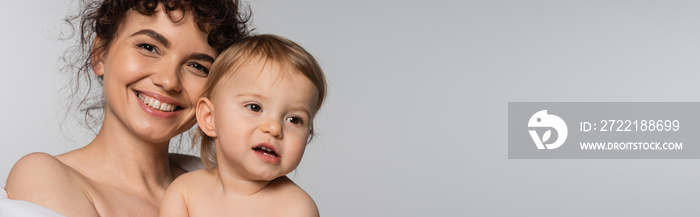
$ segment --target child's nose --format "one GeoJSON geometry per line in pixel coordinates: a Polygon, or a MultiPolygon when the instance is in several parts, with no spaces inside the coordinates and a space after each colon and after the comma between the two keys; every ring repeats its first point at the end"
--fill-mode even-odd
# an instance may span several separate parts
{"type": "Polygon", "coordinates": [[[265,133],[266,133],[275,138],[280,139],[282,138],[282,127],[280,122],[281,121],[270,118],[264,122],[261,126],[261,130],[265,133]]]}

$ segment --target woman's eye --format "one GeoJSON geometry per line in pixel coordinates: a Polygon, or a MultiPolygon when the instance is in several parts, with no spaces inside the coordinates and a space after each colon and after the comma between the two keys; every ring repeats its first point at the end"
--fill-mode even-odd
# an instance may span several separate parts
{"type": "Polygon", "coordinates": [[[255,104],[247,104],[249,105],[244,106],[248,109],[255,112],[259,112],[261,111],[261,107],[259,105],[255,104]]]}
{"type": "Polygon", "coordinates": [[[289,117],[285,120],[293,124],[298,125],[304,124],[304,122],[302,118],[296,117],[289,117]]]}
{"type": "Polygon", "coordinates": [[[209,69],[206,67],[198,63],[192,63],[191,62],[190,67],[195,68],[195,69],[200,71],[206,74],[209,74],[209,69]]]}
{"type": "Polygon", "coordinates": [[[149,52],[156,53],[157,53],[156,47],[155,46],[150,44],[145,44],[146,43],[142,44],[138,44],[137,46],[149,52]]]}

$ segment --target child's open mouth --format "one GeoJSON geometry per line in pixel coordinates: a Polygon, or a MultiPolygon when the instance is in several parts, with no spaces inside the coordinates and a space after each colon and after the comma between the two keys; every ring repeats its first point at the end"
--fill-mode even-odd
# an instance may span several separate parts
{"type": "Polygon", "coordinates": [[[273,150],[275,149],[264,144],[262,144],[253,148],[253,150],[263,155],[272,157],[277,158],[279,158],[278,154],[273,150]]]}

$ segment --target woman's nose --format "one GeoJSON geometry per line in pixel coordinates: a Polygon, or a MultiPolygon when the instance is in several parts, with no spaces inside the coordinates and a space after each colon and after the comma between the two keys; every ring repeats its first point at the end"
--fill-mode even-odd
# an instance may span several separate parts
{"type": "Polygon", "coordinates": [[[161,87],[166,91],[174,91],[178,92],[181,91],[180,72],[180,68],[178,64],[163,61],[161,67],[157,67],[155,70],[159,70],[154,73],[151,77],[152,82],[157,86],[161,87]]]}

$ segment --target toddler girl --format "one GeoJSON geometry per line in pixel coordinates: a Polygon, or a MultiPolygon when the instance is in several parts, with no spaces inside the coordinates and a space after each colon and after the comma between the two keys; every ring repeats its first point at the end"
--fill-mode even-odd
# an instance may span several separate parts
{"type": "Polygon", "coordinates": [[[207,168],[182,175],[175,180],[166,191],[159,216],[318,216],[318,210],[313,200],[307,193],[285,176],[296,168],[313,133],[313,119],[324,99],[326,87],[324,75],[314,58],[300,46],[287,39],[272,35],[258,35],[242,39],[220,54],[212,67],[202,96],[198,101],[196,114],[199,130],[197,136],[201,144],[201,157],[207,168]]]}

